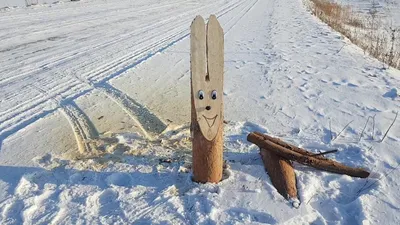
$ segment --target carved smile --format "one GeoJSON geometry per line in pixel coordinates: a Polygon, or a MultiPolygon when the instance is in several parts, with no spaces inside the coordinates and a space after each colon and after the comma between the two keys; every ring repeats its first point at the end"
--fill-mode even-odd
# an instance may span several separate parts
{"type": "Polygon", "coordinates": [[[206,120],[207,123],[210,129],[215,123],[216,119],[218,115],[217,115],[212,118],[208,118],[203,115],[203,116],[206,120]]]}

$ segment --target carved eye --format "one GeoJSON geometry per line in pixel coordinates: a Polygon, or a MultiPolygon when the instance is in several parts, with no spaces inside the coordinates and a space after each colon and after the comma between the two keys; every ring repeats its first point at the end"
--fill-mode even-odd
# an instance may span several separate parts
{"type": "Polygon", "coordinates": [[[204,99],[204,91],[200,90],[198,93],[198,96],[200,100],[204,99]]]}
{"type": "Polygon", "coordinates": [[[211,96],[213,100],[217,99],[217,91],[215,90],[213,90],[211,94],[211,96]]]}

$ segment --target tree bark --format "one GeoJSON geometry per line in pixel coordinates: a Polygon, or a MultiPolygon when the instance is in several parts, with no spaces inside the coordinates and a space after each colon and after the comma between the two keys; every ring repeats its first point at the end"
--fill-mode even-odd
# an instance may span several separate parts
{"type": "Polygon", "coordinates": [[[195,182],[206,183],[206,182],[217,183],[222,180],[223,166],[223,119],[219,120],[220,124],[219,129],[215,138],[211,141],[209,141],[203,136],[197,121],[196,110],[195,112],[193,101],[193,93],[192,95],[191,125],[192,141],[192,159],[193,179],[195,182]]]}
{"type": "Polygon", "coordinates": [[[265,167],[267,171],[272,183],[279,193],[285,198],[289,200],[292,199],[298,199],[297,194],[296,179],[293,167],[290,161],[283,158],[271,152],[261,148],[260,153],[265,167]]]}
{"type": "MultiPolygon", "coordinates": [[[[250,133],[247,138],[248,141],[255,144],[259,147],[278,155],[286,159],[298,162],[299,163],[330,172],[341,174],[345,174],[350,176],[357,177],[365,178],[369,176],[369,172],[361,168],[354,168],[346,166],[342,164],[326,158],[320,160],[317,155],[317,157],[310,156],[309,154],[302,154],[296,151],[291,150],[272,142],[263,136],[255,133],[250,133]]],[[[307,152],[311,154],[313,153],[307,152]]]]}
{"type": "Polygon", "coordinates": [[[267,140],[268,140],[276,144],[288,149],[299,153],[308,156],[312,156],[318,159],[324,160],[328,159],[321,155],[316,155],[306,150],[290,144],[283,141],[277,138],[275,138],[259,132],[252,132],[255,134],[261,136],[267,140]]]}

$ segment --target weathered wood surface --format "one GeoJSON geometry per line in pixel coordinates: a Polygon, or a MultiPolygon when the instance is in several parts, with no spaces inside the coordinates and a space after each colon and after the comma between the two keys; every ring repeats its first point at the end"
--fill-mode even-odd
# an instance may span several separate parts
{"type": "Polygon", "coordinates": [[[308,154],[302,154],[296,151],[286,148],[271,141],[263,136],[256,133],[250,133],[247,138],[248,141],[255,144],[261,148],[271,152],[284,158],[290,160],[319,169],[334,173],[343,174],[349,175],[349,176],[365,178],[369,176],[370,173],[364,169],[360,168],[353,168],[329,159],[320,159],[319,156],[313,157],[309,151],[308,154]]]}
{"type": "Polygon", "coordinates": [[[197,16],[193,22],[191,28],[191,122],[192,144],[192,152],[193,156],[192,160],[193,176],[194,181],[204,183],[208,182],[217,183],[222,180],[223,166],[223,71],[224,63],[223,48],[224,50],[223,32],[221,27],[215,16],[211,16],[206,29],[203,17],[197,16]],[[217,93],[216,98],[212,98],[212,93],[217,93]],[[199,96],[200,91],[205,95],[199,96]]]}
{"type": "Polygon", "coordinates": [[[297,194],[296,179],[294,170],[292,164],[289,160],[283,158],[271,152],[261,148],[260,151],[264,166],[266,169],[273,185],[281,195],[287,199],[298,199],[297,194]]]}
{"type": "Polygon", "coordinates": [[[253,133],[263,137],[267,140],[268,140],[276,144],[288,149],[299,153],[305,155],[314,157],[323,160],[325,160],[328,159],[321,155],[315,155],[315,153],[310,152],[306,150],[293,145],[285,142],[278,138],[275,138],[259,132],[253,132],[253,133]]]}

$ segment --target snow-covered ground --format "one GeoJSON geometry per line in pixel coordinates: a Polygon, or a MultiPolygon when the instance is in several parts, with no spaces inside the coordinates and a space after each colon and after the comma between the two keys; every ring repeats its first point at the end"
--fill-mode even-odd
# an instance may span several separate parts
{"type": "Polygon", "coordinates": [[[380,142],[400,108],[400,71],[388,69],[315,18],[308,13],[300,0],[134,0],[89,0],[29,8],[14,8],[0,13],[0,152],[0,224],[317,224],[400,224],[399,162],[400,121],[393,125],[384,141],[380,142]],[[225,31],[225,156],[229,167],[221,184],[196,184],[190,181],[191,154],[189,124],[190,116],[189,25],[196,14],[205,16],[216,14],[225,31]],[[362,179],[323,172],[295,164],[301,206],[297,209],[292,207],[273,187],[264,169],[256,147],[245,140],[250,131],[262,131],[316,152],[339,148],[338,153],[328,156],[348,165],[364,167],[374,172],[374,178],[362,179]]]}
{"type": "Polygon", "coordinates": [[[374,12],[381,17],[384,23],[389,26],[395,27],[400,29],[400,0],[340,0],[339,3],[351,6],[355,10],[363,14],[367,17],[370,17],[374,12]]]}
{"type": "Polygon", "coordinates": [[[0,0],[0,8],[23,7],[30,6],[34,5],[35,6],[40,6],[50,4],[58,3],[62,3],[71,0],[0,0]]]}

